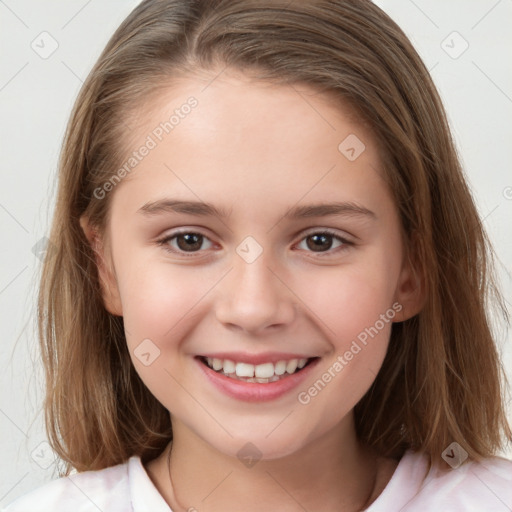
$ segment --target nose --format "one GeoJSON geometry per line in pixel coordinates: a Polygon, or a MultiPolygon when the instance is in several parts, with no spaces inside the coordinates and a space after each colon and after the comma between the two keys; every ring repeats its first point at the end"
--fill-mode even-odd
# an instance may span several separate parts
{"type": "Polygon", "coordinates": [[[270,266],[263,250],[262,256],[249,264],[236,254],[234,256],[234,267],[222,284],[216,302],[216,319],[228,328],[254,333],[261,333],[271,328],[282,327],[293,322],[295,316],[294,295],[286,285],[278,270],[274,270],[275,265],[270,266]]]}

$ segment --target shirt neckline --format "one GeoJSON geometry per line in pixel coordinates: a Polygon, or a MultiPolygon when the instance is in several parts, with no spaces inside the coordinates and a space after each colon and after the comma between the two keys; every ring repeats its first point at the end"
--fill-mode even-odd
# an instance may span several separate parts
{"type": "Polygon", "coordinates": [[[129,486],[133,512],[146,512],[150,510],[153,512],[172,512],[172,510],[159,492],[149,476],[141,461],[140,456],[131,456],[128,462],[128,474],[129,486]]]}
{"type": "MultiPolygon", "coordinates": [[[[416,496],[427,475],[428,469],[428,460],[425,455],[407,450],[402,457],[386,486],[377,498],[364,512],[378,512],[382,510],[396,510],[403,507],[416,496]]],[[[154,512],[173,512],[153,483],[143,465],[139,456],[131,456],[128,462],[128,476],[131,499],[134,512],[146,512],[150,510],[154,512]]]]}
{"type": "Polygon", "coordinates": [[[429,462],[426,455],[408,450],[404,454],[401,458],[393,474],[385,487],[374,502],[362,512],[379,512],[385,510],[400,510],[418,494],[418,492],[423,485],[427,477],[429,462]]]}

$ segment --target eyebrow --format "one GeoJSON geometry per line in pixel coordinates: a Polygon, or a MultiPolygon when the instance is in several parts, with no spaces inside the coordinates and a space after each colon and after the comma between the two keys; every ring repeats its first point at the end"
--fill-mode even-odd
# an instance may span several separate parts
{"type": "MultiPolygon", "coordinates": [[[[199,216],[213,216],[221,219],[229,217],[231,212],[208,203],[197,201],[184,201],[169,199],[163,199],[146,203],[137,211],[147,216],[151,216],[166,213],[182,213],[199,216]]],[[[363,206],[353,202],[337,202],[333,203],[324,203],[298,206],[289,210],[283,217],[287,219],[298,219],[315,217],[336,216],[363,216],[375,219],[377,214],[363,206]]]]}

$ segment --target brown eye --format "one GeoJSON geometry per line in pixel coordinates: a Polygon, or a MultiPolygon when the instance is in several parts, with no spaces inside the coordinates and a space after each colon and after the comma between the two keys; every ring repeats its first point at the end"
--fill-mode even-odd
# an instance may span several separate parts
{"type": "Polygon", "coordinates": [[[158,241],[159,245],[163,246],[165,250],[171,253],[178,254],[178,255],[187,253],[191,254],[198,253],[210,248],[214,244],[205,236],[196,232],[183,231],[178,233],[170,234],[163,239],[158,241]],[[205,242],[210,245],[205,246],[204,248],[205,242]]]}
{"type": "Polygon", "coordinates": [[[187,233],[183,234],[179,234],[173,238],[176,238],[178,249],[189,252],[199,250],[202,245],[204,237],[202,235],[195,233],[187,233]]]}
{"type": "Polygon", "coordinates": [[[320,231],[308,234],[301,240],[299,247],[307,252],[322,253],[326,253],[331,254],[347,248],[353,244],[353,243],[343,238],[336,233],[328,231],[320,231]]]}
{"type": "Polygon", "coordinates": [[[313,234],[306,237],[307,243],[308,248],[316,252],[320,251],[321,252],[325,251],[330,249],[333,243],[332,235],[324,234],[313,234]]]}

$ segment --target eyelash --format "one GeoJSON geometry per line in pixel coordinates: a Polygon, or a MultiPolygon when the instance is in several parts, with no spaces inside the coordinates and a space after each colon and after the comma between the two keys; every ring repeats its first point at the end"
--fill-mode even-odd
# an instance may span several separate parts
{"type": "MultiPolygon", "coordinates": [[[[323,255],[330,255],[345,250],[349,247],[354,245],[354,243],[342,237],[339,234],[327,228],[318,231],[314,231],[307,233],[301,238],[299,243],[311,236],[316,235],[324,235],[331,236],[343,244],[333,250],[329,249],[323,252],[307,251],[316,254],[320,257],[327,257],[323,255]]],[[[196,255],[203,250],[189,252],[173,249],[170,248],[169,242],[181,235],[188,234],[200,235],[205,239],[210,240],[207,236],[202,234],[202,233],[190,230],[184,230],[175,232],[155,242],[159,245],[163,247],[167,252],[188,258],[197,257],[196,255]]]]}

